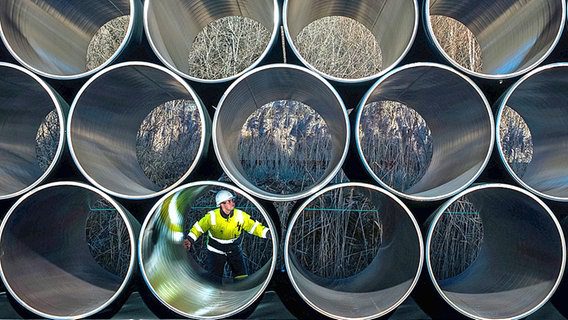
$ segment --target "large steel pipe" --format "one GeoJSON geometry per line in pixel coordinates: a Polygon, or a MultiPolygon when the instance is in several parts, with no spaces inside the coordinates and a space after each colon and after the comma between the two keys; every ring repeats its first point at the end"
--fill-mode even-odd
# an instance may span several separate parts
{"type": "Polygon", "coordinates": [[[532,140],[533,148],[532,157],[523,172],[516,172],[506,158],[502,139],[497,139],[499,154],[507,170],[516,181],[524,187],[542,197],[558,201],[568,201],[568,164],[566,160],[568,156],[568,127],[566,122],[568,111],[564,108],[568,93],[568,63],[559,63],[541,67],[528,74],[515,83],[503,96],[498,103],[497,130],[501,131],[506,124],[504,113],[505,108],[510,108],[523,118],[530,131],[525,133],[532,140]]]}
{"type": "Polygon", "coordinates": [[[0,118],[2,122],[0,126],[0,200],[15,197],[29,191],[43,181],[53,171],[65,149],[65,118],[69,108],[65,101],[45,82],[31,72],[19,66],[6,63],[0,63],[0,72],[2,76],[0,83],[0,92],[4,93],[0,96],[0,118]],[[45,170],[41,168],[38,159],[37,148],[38,144],[37,137],[40,127],[50,112],[55,112],[58,126],[53,128],[58,135],[56,150],[50,164],[45,170]]]}
{"type": "Polygon", "coordinates": [[[38,188],[20,198],[9,211],[4,219],[0,228],[0,248],[2,252],[0,259],[0,274],[5,285],[12,297],[23,307],[39,317],[66,319],[82,318],[96,315],[114,306],[128,292],[127,288],[136,269],[136,237],[138,236],[139,224],[127,211],[111,198],[98,190],[88,185],[74,182],[56,182],[38,188]],[[104,209],[113,211],[124,227],[128,241],[122,248],[115,247],[111,250],[126,250],[128,254],[128,263],[127,272],[123,275],[111,273],[100,264],[91,253],[86,235],[87,221],[90,215],[98,213],[91,206],[102,198],[110,208],[104,209]]]}
{"type": "MultiPolygon", "coordinates": [[[[8,49],[15,58],[26,67],[43,76],[58,79],[75,79],[88,76],[100,70],[114,61],[133,40],[139,38],[142,33],[142,5],[139,0],[79,1],[43,0],[33,1],[7,0],[0,3],[0,34],[8,49]],[[123,16],[128,16],[128,25],[127,30],[119,45],[105,61],[93,67],[88,68],[87,63],[89,47],[94,37],[101,28],[110,21],[123,16]]],[[[97,51],[104,51],[104,47],[97,51]]]]}
{"type": "Polygon", "coordinates": [[[417,63],[403,66],[390,72],[374,84],[362,99],[356,117],[355,126],[356,148],[367,171],[380,185],[399,196],[416,201],[431,201],[446,198],[464,189],[478,177],[489,160],[493,146],[495,135],[494,121],[489,104],[480,89],[469,79],[448,67],[431,63],[417,63]],[[393,101],[415,110],[424,120],[431,133],[432,155],[429,163],[424,163],[427,167],[422,177],[405,191],[399,186],[395,187],[382,180],[377,172],[371,167],[370,162],[374,155],[369,153],[361,138],[363,127],[369,124],[364,121],[373,121],[373,117],[362,118],[365,108],[370,108],[372,103],[381,103],[385,101],[393,101]]]}
{"type": "Polygon", "coordinates": [[[139,199],[150,198],[169,191],[177,186],[194,171],[207,152],[210,136],[210,118],[195,92],[184,80],[166,68],[143,62],[127,62],[110,67],[92,77],[81,89],[73,102],[68,123],[68,140],[72,156],[76,164],[89,181],[106,192],[122,198],[139,199]],[[177,181],[163,189],[147,177],[137,159],[136,147],[137,135],[142,122],[151,111],[166,102],[180,100],[191,100],[198,110],[201,133],[199,140],[191,142],[199,145],[195,158],[185,172],[177,181]]]}
{"type": "Polygon", "coordinates": [[[426,243],[426,254],[427,270],[436,290],[451,307],[470,318],[479,319],[517,319],[524,318],[544,305],[553,294],[560,282],[564,271],[566,259],[566,246],[561,227],[551,210],[541,200],[524,189],[504,184],[487,184],[475,186],[464,191],[445,203],[432,215],[426,243]],[[467,199],[477,211],[468,213],[480,215],[483,232],[483,236],[477,257],[463,272],[452,277],[442,279],[437,277],[431,259],[434,254],[453,254],[448,252],[433,252],[435,236],[444,218],[452,214],[465,214],[469,212],[451,212],[450,206],[459,199],[467,199]]]}
{"type": "MultiPolygon", "coordinates": [[[[253,1],[247,0],[204,0],[196,1],[174,0],[167,1],[155,0],[147,0],[144,6],[144,18],[145,30],[152,48],[160,60],[167,66],[183,77],[194,81],[208,83],[221,83],[233,80],[259,64],[276,44],[279,33],[280,14],[277,0],[257,0],[253,1]],[[197,37],[211,22],[230,16],[249,18],[261,24],[270,34],[270,39],[259,55],[248,67],[229,76],[212,79],[205,79],[189,72],[189,53],[197,37]]],[[[244,44],[230,43],[236,52],[242,49],[244,44]]],[[[232,42],[240,39],[227,39],[232,42]]]]}
{"type": "Polygon", "coordinates": [[[283,22],[286,37],[293,51],[300,61],[310,68],[319,72],[328,79],[346,83],[356,83],[375,79],[395,67],[406,55],[413,43],[418,27],[418,3],[414,0],[369,0],[357,1],[299,0],[285,0],[283,22]],[[352,79],[337,77],[323,72],[314,67],[314,61],[309,61],[298,51],[297,38],[304,28],[316,20],[334,16],[340,16],[353,19],[368,29],[375,38],[380,49],[382,60],[382,67],[380,72],[361,78],[352,79]]]}
{"type": "MultiPolygon", "coordinates": [[[[428,35],[433,45],[451,64],[462,71],[475,76],[490,79],[501,79],[515,77],[527,72],[545,60],[559,41],[564,28],[566,16],[566,5],[564,0],[508,0],[495,2],[491,0],[470,0],[466,1],[446,0],[426,0],[424,6],[425,22],[428,35]],[[443,45],[435,35],[432,19],[434,15],[442,16],[456,20],[465,26],[473,35],[479,45],[481,62],[481,70],[475,70],[459,62],[443,49],[443,45]]],[[[457,41],[451,37],[450,41],[457,41]]],[[[457,34],[453,37],[462,37],[457,34]]]]}
{"type": "Polygon", "coordinates": [[[227,90],[220,101],[215,114],[213,124],[213,141],[216,153],[223,170],[235,183],[248,192],[260,198],[272,201],[286,201],[297,200],[315,192],[328,183],[339,172],[347,154],[349,143],[349,121],[346,109],[338,93],[324,78],[309,70],[298,66],[281,64],[274,64],[261,67],[247,73],[233,83],[227,90]],[[241,129],[251,114],[268,103],[278,100],[293,100],[304,104],[310,107],[321,116],[329,128],[332,144],[332,153],[324,173],[321,178],[311,185],[304,186],[301,191],[289,194],[280,194],[264,190],[249,181],[240,161],[238,148],[241,129]]]}
{"type": "Polygon", "coordinates": [[[256,200],[232,185],[213,181],[201,181],[181,186],[164,196],[151,210],[144,222],[139,241],[139,260],[142,276],[150,291],[157,300],[171,311],[186,317],[204,319],[223,318],[238,314],[246,309],[259,299],[268,285],[273,274],[276,264],[278,236],[275,232],[275,226],[268,214],[256,200]],[[264,225],[268,227],[272,236],[271,251],[271,258],[255,272],[242,280],[233,282],[222,281],[222,284],[209,276],[209,272],[187,253],[182,244],[188,230],[184,230],[184,225],[192,224],[196,221],[187,221],[189,210],[197,210],[204,214],[208,210],[200,206],[196,209],[198,198],[209,197],[206,205],[214,204],[212,191],[223,190],[229,190],[237,195],[237,207],[245,200],[252,208],[240,208],[252,214],[252,210],[258,211],[262,217],[264,225]]]}
{"type": "MultiPolygon", "coordinates": [[[[285,240],[284,258],[288,275],[294,288],[305,302],[319,312],[327,317],[342,319],[372,319],[385,315],[393,310],[407,298],[418,280],[422,268],[424,247],[419,226],[408,208],[393,195],[384,190],[372,185],[360,183],[345,183],[330,186],[313,195],[301,205],[291,218],[285,240]],[[368,265],[353,275],[339,279],[323,277],[314,273],[299,261],[303,260],[294,249],[295,245],[292,241],[302,235],[306,236],[319,230],[301,230],[304,215],[328,215],[341,216],[353,214],[360,215],[358,219],[350,220],[354,223],[361,223],[365,219],[360,213],[364,204],[368,207],[377,208],[379,220],[367,221],[372,224],[366,226],[367,231],[376,226],[382,230],[380,234],[380,245],[377,250],[376,255],[368,265]],[[321,207],[341,202],[350,195],[358,201],[350,202],[347,207],[321,207]]],[[[305,247],[330,247],[334,250],[350,250],[340,246],[334,248],[333,243],[338,243],[334,236],[322,234],[320,239],[312,238],[316,243],[307,243],[305,247]],[[323,246],[318,241],[333,241],[331,245],[323,246]]],[[[352,244],[363,240],[350,233],[352,244]]],[[[348,230],[351,226],[341,225],[340,230],[348,230]]]]}

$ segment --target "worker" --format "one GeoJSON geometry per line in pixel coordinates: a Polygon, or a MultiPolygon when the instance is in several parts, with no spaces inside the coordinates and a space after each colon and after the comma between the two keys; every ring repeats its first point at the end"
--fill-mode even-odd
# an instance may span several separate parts
{"type": "Polygon", "coordinates": [[[192,226],[183,243],[184,247],[189,250],[198,238],[205,233],[207,233],[207,239],[206,246],[208,250],[207,263],[209,270],[216,280],[220,280],[223,276],[225,264],[228,263],[232,271],[234,280],[240,280],[244,278],[248,275],[241,247],[242,239],[241,232],[244,230],[253,235],[263,238],[270,239],[270,230],[259,222],[251,219],[250,215],[243,211],[235,208],[235,197],[230,191],[222,190],[216,193],[215,199],[217,208],[208,212],[197,222],[192,226]]]}

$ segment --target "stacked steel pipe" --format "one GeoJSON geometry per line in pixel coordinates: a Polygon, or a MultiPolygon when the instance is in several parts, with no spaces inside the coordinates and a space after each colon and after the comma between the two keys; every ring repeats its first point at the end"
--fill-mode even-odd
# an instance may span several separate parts
{"type": "Polygon", "coordinates": [[[404,0],[345,1],[335,0],[144,0],[73,1],[53,0],[3,0],[0,4],[0,37],[9,56],[0,61],[0,208],[4,209],[0,231],[0,277],[9,296],[24,317],[68,318],[107,317],[118,311],[132,289],[149,292],[148,305],[160,315],[160,307],[168,312],[165,316],[207,319],[245,316],[257,306],[267,288],[275,290],[291,312],[301,318],[316,316],[343,319],[369,319],[390,315],[411,296],[431,318],[519,319],[536,312],[556,294],[554,301],[565,291],[566,243],[559,218],[568,199],[568,65],[562,36],[566,18],[565,0],[504,0],[500,1],[404,0]],[[311,106],[327,125],[331,136],[330,157],[322,176],[294,193],[268,191],[248,177],[240,161],[238,147],[242,128],[251,115],[268,103],[288,99],[311,106]],[[223,188],[248,201],[270,230],[269,259],[243,281],[214,282],[205,268],[183,249],[188,210],[201,199],[223,188]],[[380,209],[381,243],[372,261],[353,275],[341,279],[324,277],[309,270],[297,257],[291,241],[305,214],[342,215],[366,202],[380,209]],[[431,130],[432,156],[419,180],[405,190],[392,184],[376,173],[360,135],[370,105],[389,100],[415,109],[431,130]],[[195,104],[201,131],[194,143],[198,153],[180,177],[168,186],[160,186],[147,177],[137,159],[136,142],[139,126],[155,107],[173,100],[187,100],[195,104]],[[359,78],[340,78],[321,70],[298,50],[298,35],[317,19],[336,16],[351,18],[369,30],[382,52],[383,67],[377,73],[359,78]],[[212,22],[233,15],[257,20],[270,34],[268,43],[250,65],[232,75],[217,79],[204,79],[189,72],[187,53],[199,33],[212,22]],[[475,259],[455,276],[442,277],[435,272],[432,256],[442,254],[432,242],[454,204],[465,198],[475,206],[483,228],[483,240],[475,259]],[[98,200],[107,205],[99,211],[112,212],[125,230],[126,244],[120,248],[128,258],[124,274],[110,271],[94,258],[85,229],[98,200]],[[472,32],[480,46],[481,68],[475,70],[455,60],[434,33],[433,16],[443,16],[458,21],[472,32]],[[534,151],[525,171],[517,172],[508,161],[501,141],[507,107],[521,115],[530,130],[534,151]],[[90,41],[103,25],[120,16],[128,19],[128,27],[118,47],[98,65],[87,67],[86,57],[90,41]],[[46,168],[37,164],[37,130],[50,112],[57,122],[56,148],[46,168]],[[347,208],[310,210],[315,202],[331,193],[357,194],[359,198],[347,208]],[[511,185],[485,178],[488,166],[510,177],[511,185]],[[288,220],[278,222],[273,204],[289,203],[288,220]],[[232,183],[201,180],[220,167],[232,183]],[[224,93],[205,105],[199,96],[208,95],[221,83],[224,93]],[[346,105],[344,92],[362,92],[356,105],[346,105]],[[342,168],[353,182],[338,184],[332,182],[342,168]],[[56,171],[78,172],[70,181],[59,181],[56,171]],[[283,259],[283,277],[277,276],[278,260],[283,259]],[[285,58],[273,64],[275,56],[285,58]],[[429,61],[415,60],[426,55],[429,61]]]}

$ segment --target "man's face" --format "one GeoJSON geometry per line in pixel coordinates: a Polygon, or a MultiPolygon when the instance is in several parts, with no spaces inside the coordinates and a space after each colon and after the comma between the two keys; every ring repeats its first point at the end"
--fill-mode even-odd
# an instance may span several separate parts
{"type": "Polygon", "coordinates": [[[233,199],[228,199],[230,200],[225,201],[220,204],[221,209],[223,209],[223,211],[227,213],[234,209],[235,205],[235,203],[233,199]]]}

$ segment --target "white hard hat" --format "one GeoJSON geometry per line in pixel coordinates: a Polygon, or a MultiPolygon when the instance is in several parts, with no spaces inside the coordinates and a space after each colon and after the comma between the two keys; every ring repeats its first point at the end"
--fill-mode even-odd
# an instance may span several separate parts
{"type": "Polygon", "coordinates": [[[218,207],[221,203],[226,201],[230,199],[234,199],[235,197],[233,194],[228,191],[224,190],[218,191],[215,197],[216,204],[218,207]]]}

